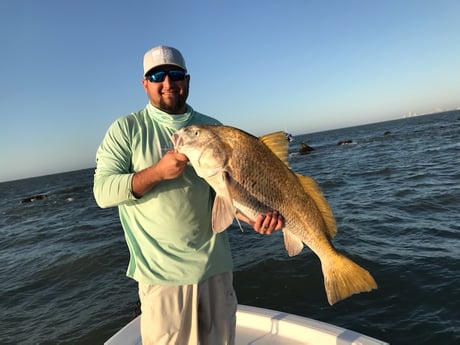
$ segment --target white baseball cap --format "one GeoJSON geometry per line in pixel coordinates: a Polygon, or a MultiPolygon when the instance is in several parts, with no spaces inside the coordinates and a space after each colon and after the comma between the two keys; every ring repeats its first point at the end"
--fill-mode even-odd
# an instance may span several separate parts
{"type": "Polygon", "coordinates": [[[173,65],[181,68],[186,71],[185,61],[181,53],[177,49],[170,47],[162,45],[155,47],[145,53],[143,62],[144,72],[144,77],[151,70],[156,67],[163,65],[173,65]]]}

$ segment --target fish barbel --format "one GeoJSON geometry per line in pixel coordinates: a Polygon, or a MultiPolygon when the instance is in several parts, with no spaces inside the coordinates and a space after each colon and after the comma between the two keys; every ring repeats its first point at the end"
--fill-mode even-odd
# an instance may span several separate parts
{"type": "Polygon", "coordinates": [[[277,132],[258,138],[236,128],[228,126],[200,125],[191,125],[181,129],[174,134],[172,139],[176,150],[186,155],[199,176],[205,179],[216,192],[212,213],[212,223],[213,231],[220,232],[228,228],[238,212],[253,220],[260,214],[265,214],[272,210],[278,210],[284,217],[283,233],[285,246],[289,256],[298,255],[306,244],[320,259],[328,301],[331,305],[353,294],[376,289],[377,284],[368,271],[358,265],[336,250],[330,240],[336,235],[336,223],[331,210],[318,185],[312,178],[295,173],[289,168],[287,158],[288,142],[284,132],[277,132]]]}

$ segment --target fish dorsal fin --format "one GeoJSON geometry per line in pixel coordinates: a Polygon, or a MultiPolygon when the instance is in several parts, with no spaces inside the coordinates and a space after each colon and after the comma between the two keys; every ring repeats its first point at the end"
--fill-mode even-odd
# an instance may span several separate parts
{"type": "Polygon", "coordinates": [[[285,132],[279,131],[259,137],[259,140],[267,146],[280,160],[288,166],[288,141],[285,132]]]}
{"type": "Polygon", "coordinates": [[[296,175],[303,187],[305,192],[312,198],[319,210],[326,226],[326,232],[327,236],[331,239],[336,235],[337,231],[336,222],[331,209],[321,190],[319,186],[313,178],[297,174],[296,175]]]}

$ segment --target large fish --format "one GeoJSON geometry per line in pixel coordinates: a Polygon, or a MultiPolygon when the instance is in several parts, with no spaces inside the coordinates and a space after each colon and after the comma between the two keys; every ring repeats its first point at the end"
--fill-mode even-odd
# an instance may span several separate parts
{"type": "Polygon", "coordinates": [[[199,176],[205,179],[216,192],[212,213],[212,225],[215,232],[222,232],[232,223],[237,211],[254,221],[258,214],[265,214],[272,210],[277,210],[283,215],[285,222],[283,229],[284,243],[289,256],[294,256],[301,252],[305,243],[320,259],[324,278],[325,288],[328,300],[331,305],[353,294],[377,288],[377,284],[367,271],[337,251],[330,242],[336,233],[336,224],[333,214],[318,185],[312,178],[296,174],[289,168],[287,158],[288,141],[284,132],[278,132],[258,138],[236,128],[227,126],[193,125],[181,129],[174,134],[172,139],[176,150],[186,155],[199,176]]]}

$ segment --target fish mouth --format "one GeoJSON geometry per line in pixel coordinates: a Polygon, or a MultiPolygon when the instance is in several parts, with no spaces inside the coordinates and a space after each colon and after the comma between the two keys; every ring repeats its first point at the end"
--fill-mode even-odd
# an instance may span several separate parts
{"type": "Polygon", "coordinates": [[[179,150],[184,144],[184,141],[182,135],[177,132],[173,134],[172,138],[172,142],[175,150],[179,150]]]}

